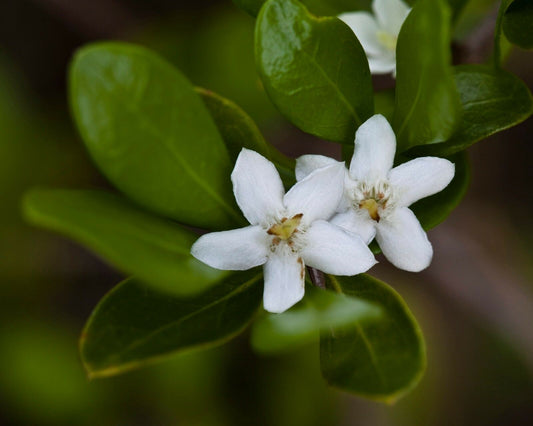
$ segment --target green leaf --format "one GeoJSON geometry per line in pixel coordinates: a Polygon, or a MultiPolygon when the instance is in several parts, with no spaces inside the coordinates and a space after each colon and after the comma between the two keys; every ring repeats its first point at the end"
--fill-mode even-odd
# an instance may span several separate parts
{"type": "Polygon", "coordinates": [[[98,166],[114,185],[135,201],[151,210],[184,223],[211,229],[226,228],[243,220],[234,203],[230,180],[231,164],[223,141],[204,104],[191,85],[175,68],[147,49],[124,43],[97,43],[81,49],[74,57],[70,70],[70,99],[74,117],[84,142],[98,166]]]}
{"type": "Polygon", "coordinates": [[[503,16],[502,25],[503,31],[506,37],[510,42],[519,46],[525,49],[533,49],[533,1],[529,0],[514,0],[506,10],[503,16]]]}
{"type": "Polygon", "coordinates": [[[271,353],[289,350],[318,339],[320,331],[324,331],[332,327],[339,327],[357,323],[366,319],[379,317],[380,311],[378,307],[365,301],[332,292],[311,287],[306,290],[305,299],[290,310],[280,314],[268,314],[255,322],[252,333],[252,345],[258,352],[271,353]]]}
{"type": "Polygon", "coordinates": [[[455,67],[455,79],[460,94],[463,111],[462,119],[458,129],[449,140],[443,143],[415,148],[412,152],[417,155],[428,155],[447,156],[467,148],[471,145],[493,134],[513,126],[527,119],[533,112],[533,102],[531,94],[527,86],[516,76],[501,69],[480,65],[463,65],[455,67]]]}
{"type": "Polygon", "coordinates": [[[93,312],[86,325],[80,339],[81,358],[90,377],[106,377],[144,366],[178,352],[195,348],[203,348],[222,343],[234,337],[246,327],[260,304],[262,296],[261,275],[257,270],[233,273],[216,286],[196,297],[181,298],[163,293],[132,279],[122,282],[103,298],[93,312]]]}
{"type": "Polygon", "coordinates": [[[417,384],[423,374],[426,364],[425,346],[421,330],[405,303],[393,289],[384,283],[368,275],[363,274],[353,277],[327,277],[327,285],[348,296],[372,303],[381,308],[382,314],[378,319],[345,327],[336,327],[322,334],[321,340],[320,357],[322,373],[329,384],[342,390],[382,402],[390,403],[395,401],[417,384]]]}
{"type": "Polygon", "coordinates": [[[295,164],[294,160],[284,155],[271,145],[266,142],[255,123],[241,108],[231,101],[220,96],[208,90],[200,88],[195,89],[200,94],[214,121],[225,143],[231,160],[234,164],[243,147],[256,151],[272,161],[276,166],[281,176],[287,187],[292,186],[295,182],[294,170],[295,164]]]}
{"type": "MultiPolygon", "coordinates": [[[[371,0],[302,0],[301,3],[307,7],[312,13],[322,16],[335,16],[343,12],[351,11],[368,10],[370,9],[371,0]]],[[[254,17],[258,15],[262,5],[267,1],[263,0],[232,0],[236,5],[254,17]]]]}
{"type": "Polygon", "coordinates": [[[327,140],[352,144],[356,128],[373,114],[373,96],[371,79],[367,60],[362,47],[349,27],[337,18],[315,18],[297,0],[269,0],[261,10],[256,22],[256,63],[266,91],[275,105],[291,122],[304,131],[327,140]]]}
{"type": "Polygon", "coordinates": [[[75,190],[40,190],[36,189],[26,194],[23,205],[25,215],[29,221],[39,226],[56,231],[73,239],[94,251],[123,272],[132,275],[163,290],[178,294],[188,294],[197,293],[216,283],[227,273],[210,268],[194,258],[190,254],[190,247],[198,236],[176,224],[140,210],[122,197],[101,191],[75,190]]]}
{"type": "Polygon", "coordinates": [[[471,174],[467,154],[463,152],[447,158],[455,164],[455,176],[449,185],[442,191],[429,197],[424,198],[413,204],[410,208],[415,214],[425,230],[432,229],[444,221],[453,211],[465,196],[469,186],[471,174]]]}
{"type": "Polygon", "coordinates": [[[456,89],[451,66],[450,39],[450,9],[444,0],[418,0],[403,25],[399,35],[397,47],[397,68],[396,107],[393,119],[393,125],[398,141],[398,153],[413,146],[441,142],[448,139],[454,131],[459,119],[460,111],[459,96],[456,89]]]}

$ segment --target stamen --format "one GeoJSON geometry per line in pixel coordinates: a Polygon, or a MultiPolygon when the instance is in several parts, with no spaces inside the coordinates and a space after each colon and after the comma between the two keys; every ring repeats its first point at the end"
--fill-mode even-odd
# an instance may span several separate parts
{"type": "Polygon", "coordinates": [[[379,180],[374,182],[367,182],[363,181],[358,183],[356,187],[354,188],[352,198],[354,207],[357,208],[367,210],[370,218],[378,222],[387,214],[387,206],[394,202],[393,199],[393,195],[389,183],[383,180],[379,180]]]}

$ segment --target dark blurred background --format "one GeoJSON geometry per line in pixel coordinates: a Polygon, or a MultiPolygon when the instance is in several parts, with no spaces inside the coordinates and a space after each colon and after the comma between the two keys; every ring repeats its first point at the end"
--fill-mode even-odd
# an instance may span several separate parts
{"type": "MultiPolygon", "coordinates": [[[[470,148],[473,175],[468,197],[446,222],[429,233],[435,248],[435,258],[429,270],[417,275],[391,269],[384,261],[372,271],[400,291],[424,330],[428,348],[428,371],[417,389],[393,406],[380,405],[327,388],[320,377],[316,344],[282,356],[258,356],[251,351],[246,334],[221,348],[177,356],[170,361],[118,377],[88,382],[77,354],[77,337],[88,315],[101,297],[122,278],[93,255],[61,237],[27,226],[19,215],[20,196],[29,186],[40,185],[79,188],[108,186],[91,163],[69,118],[65,77],[69,60],[77,46],[98,39],[123,39],[149,46],[179,67],[194,84],[207,87],[237,102],[256,120],[268,140],[290,155],[312,152],[339,155],[338,145],[321,142],[296,130],[278,115],[262,90],[253,63],[253,19],[235,7],[230,0],[0,0],[0,296],[0,424],[13,425],[362,425],[375,426],[426,425],[533,425],[533,274],[531,209],[533,202],[531,183],[532,119],[470,148]]],[[[457,44],[469,48],[468,61],[483,58],[490,40],[483,28],[492,29],[495,7],[493,0],[472,0],[456,30],[457,44]]],[[[533,53],[512,49],[506,67],[533,86],[533,53]]],[[[391,86],[391,80],[376,79],[376,87],[391,86]]]]}

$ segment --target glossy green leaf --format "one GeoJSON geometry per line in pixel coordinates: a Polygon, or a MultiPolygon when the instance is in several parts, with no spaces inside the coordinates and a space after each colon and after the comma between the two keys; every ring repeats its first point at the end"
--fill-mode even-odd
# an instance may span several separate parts
{"type": "Polygon", "coordinates": [[[256,22],[256,63],[266,91],[277,108],[295,125],[306,132],[328,140],[352,144],[356,128],[373,114],[373,93],[368,63],[362,47],[349,27],[336,18],[317,18],[312,15],[297,0],[269,0],[261,10],[256,22]]]}
{"type": "Polygon", "coordinates": [[[454,178],[448,186],[442,191],[429,197],[422,199],[410,206],[425,230],[432,229],[444,221],[453,211],[465,196],[469,186],[471,174],[467,154],[463,152],[447,158],[455,164],[455,174],[454,178]]]}
{"type": "MultiPolygon", "coordinates": [[[[322,16],[335,16],[343,12],[351,11],[368,10],[370,9],[371,0],[302,0],[301,3],[307,7],[312,13],[322,16]]],[[[263,0],[232,0],[236,5],[254,17],[257,16],[262,6],[267,1],[263,0]]]]}
{"type": "Polygon", "coordinates": [[[204,293],[194,297],[181,298],[163,293],[132,279],[122,282],[103,298],[93,312],[86,325],[80,339],[81,357],[90,378],[110,376],[151,363],[178,352],[195,348],[206,347],[222,343],[240,333],[247,325],[260,305],[262,296],[262,275],[256,270],[234,273],[204,293]]]}
{"type": "Polygon", "coordinates": [[[462,119],[458,129],[449,140],[443,143],[415,148],[412,152],[418,155],[429,155],[446,156],[465,149],[471,145],[493,134],[513,126],[527,119],[533,112],[533,102],[531,94],[527,86],[516,76],[501,69],[480,65],[465,65],[455,67],[455,79],[460,94],[463,111],[462,119]]]}
{"type": "Polygon", "coordinates": [[[441,142],[448,139],[455,129],[460,115],[460,103],[452,72],[450,45],[451,40],[449,7],[444,0],[418,0],[403,25],[399,35],[397,47],[397,68],[396,107],[393,119],[393,125],[398,141],[398,149],[400,153],[413,146],[441,142]]]}
{"type": "Polygon", "coordinates": [[[512,43],[526,49],[533,49],[533,1],[529,0],[514,0],[509,6],[503,15],[502,26],[503,31],[507,39],[512,43]]]}
{"type": "Polygon", "coordinates": [[[388,285],[368,275],[363,274],[353,277],[327,277],[327,285],[348,296],[373,303],[381,308],[382,314],[379,319],[349,326],[333,328],[329,331],[323,333],[321,339],[320,358],[322,373],[329,384],[342,390],[372,399],[390,403],[395,401],[417,384],[424,372],[426,363],[425,346],[421,330],[402,298],[388,285]]]}
{"type": "Polygon", "coordinates": [[[214,121],[225,143],[231,160],[234,164],[243,147],[256,151],[272,161],[276,166],[283,180],[287,187],[292,186],[295,182],[294,170],[295,164],[294,160],[284,155],[271,145],[266,142],[255,123],[241,108],[231,101],[216,94],[211,91],[196,87],[196,91],[200,94],[214,121]]]}
{"type": "Polygon", "coordinates": [[[39,226],[56,231],[77,241],[94,251],[123,272],[134,276],[163,290],[178,294],[191,294],[201,292],[221,279],[227,273],[210,268],[197,260],[190,255],[190,247],[199,236],[170,221],[142,211],[122,197],[107,192],[83,190],[33,190],[26,195],[23,206],[25,215],[29,221],[39,226]]]}
{"type": "Polygon", "coordinates": [[[374,319],[380,315],[380,311],[378,307],[370,303],[330,291],[326,291],[311,287],[306,290],[305,299],[292,309],[280,314],[267,314],[254,324],[252,335],[252,346],[259,352],[269,353],[285,351],[319,339],[319,332],[327,330],[332,327],[340,327],[358,323],[370,318],[374,319]]]}
{"type": "Polygon", "coordinates": [[[147,49],[124,43],[98,43],[81,49],[74,57],[70,70],[70,97],[73,114],[82,137],[95,162],[114,185],[135,201],[151,210],[184,223],[211,229],[226,228],[243,220],[234,203],[230,180],[231,163],[222,139],[204,104],[191,85],[175,68],[147,49]]]}

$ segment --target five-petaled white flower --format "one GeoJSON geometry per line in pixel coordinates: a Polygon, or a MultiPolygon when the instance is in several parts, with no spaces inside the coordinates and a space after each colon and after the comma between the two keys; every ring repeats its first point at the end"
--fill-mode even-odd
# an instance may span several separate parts
{"type": "Polygon", "coordinates": [[[337,162],[310,173],[285,193],[279,174],[272,163],[254,151],[243,149],[238,158],[231,176],[236,201],[251,226],[233,230],[205,234],[196,241],[191,250],[193,256],[212,267],[227,270],[244,270],[264,264],[264,307],[267,311],[278,313],[285,311],[299,301],[304,295],[305,264],[335,275],[355,275],[366,271],[377,262],[361,237],[325,221],[334,214],[343,195],[344,165],[337,162]]]}
{"type": "Polygon", "coordinates": [[[373,0],[372,7],[375,17],[367,12],[350,12],[339,15],[339,18],[349,26],[358,38],[366,53],[369,63],[371,74],[383,74],[392,73],[394,77],[396,73],[396,45],[398,36],[402,25],[411,9],[401,0],[373,0]]]}
{"type": "MultiPolygon", "coordinates": [[[[408,206],[420,199],[439,192],[451,182],[455,173],[454,164],[447,160],[435,157],[420,157],[392,168],[396,149],[396,137],[391,127],[383,115],[374,115],[356,130],[355,149],[349,170],[346,172],[344,196],[338,208],[339,213],[332,218],[330,222],[360,235],[368,244],[375,236],[385,257],[397,267],[408,271],[417,272],[429,266],[433,253],[432,247],[417,218],[408,206]]],[[[317,155],[304,155],[297,160],[296,173],[297,180],[304,179],[307,175],[337,162],[331,158],[317,155]]]]}

